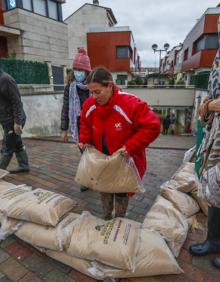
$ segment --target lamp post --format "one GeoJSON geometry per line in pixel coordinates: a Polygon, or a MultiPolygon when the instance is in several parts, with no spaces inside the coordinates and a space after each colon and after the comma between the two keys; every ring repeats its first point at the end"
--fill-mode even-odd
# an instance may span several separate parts
{"type": "Polygon", "coordinates": [[[161,53],[163,52],[167,52],[170,46],[168,43],[165,43],[164,45],[164,49],[158,49],[158,45],[157,44],[153,44],[152,47],[152,48],[154,52],[155,54],[155,52],[159,52],[159,85],[160,83],[160,76],[161,70],[160,72],[161,57],[161,53]]]}

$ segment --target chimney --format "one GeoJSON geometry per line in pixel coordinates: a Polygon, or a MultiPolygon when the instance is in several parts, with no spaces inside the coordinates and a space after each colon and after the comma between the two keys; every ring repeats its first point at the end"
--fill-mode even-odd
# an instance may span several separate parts
{"type": "Polygon", "coordinates": [[[93,0],[93,5],[99,5],[99,1],[97,0],[93,0]]]}

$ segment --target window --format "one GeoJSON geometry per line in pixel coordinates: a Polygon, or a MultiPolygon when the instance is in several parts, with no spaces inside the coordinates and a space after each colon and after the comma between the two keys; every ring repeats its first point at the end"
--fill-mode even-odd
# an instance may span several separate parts
{"type": "Polygon", "coordinates": [[[116,48],[116,52],[117,58],[130,58],[130,50],[128,46],[117,46],[116,48]]]}
{"type": "Polygon", "coordinates": [[[184,52],[184,61],[188,59],[188,47],[184,52]]]}
{"type": "Polygon", "coordinates": [[[194,43],[194,53],[196,53],[202,50],[214,49],[218,49],[219,47],[218,39],[218,35],[216,34],[207,34],[209,35],[204,35],[198,40],[194,43]]]}
{"type": "Polygon", "coordinates": [[[44,0],[34,0],[33,3],[34,8],[34,12],[39,14],[42,15],[46,16],[47,15],[46,6],[46,1],[44,0]]]}
{"type": "Polygon", "coordinates": [[[127,79],[127,75],[117,75],[116,83],[119,85],[126,85],[127,79]]]}
{"type": "Polygon", "coordinates": [[[7,0],[7,9],[12,9],[16,7],[16,0],[7,0]]]}
{"type": "Polygon", "coordinates": [[[32,11],[32,5],[31,0],[23,0],[23,8],[28,10],[32,11]]]}
{"type": "Polygon", "coordinates": [[[52,18],[56,20],[58,20],[58,10],[57,3],[51,0],[49,0],[48,3],[49,13],[49,17],[52,18]]]}

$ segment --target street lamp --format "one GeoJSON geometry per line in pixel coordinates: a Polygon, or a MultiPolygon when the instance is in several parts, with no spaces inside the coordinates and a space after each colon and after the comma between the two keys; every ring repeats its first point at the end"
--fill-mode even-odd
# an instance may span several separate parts
{"type": "Polygon", "coordinates": [[[152,47],[152,48],[154,52],[155,54],[155,52],[159,52],[159,83],[160,81],[160,69],[161,57],[161,53],[165,51],[166,52],[167,52],[170,46],[168,43],[165,43],[164,45],[164,49],[158,49],[158,45],[157,44],[153,44],[152,47]]]}

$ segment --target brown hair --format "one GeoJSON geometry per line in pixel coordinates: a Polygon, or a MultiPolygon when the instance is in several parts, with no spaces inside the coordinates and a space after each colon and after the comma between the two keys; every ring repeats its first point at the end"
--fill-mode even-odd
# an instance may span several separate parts
{"type": "Polygon", "coordinates": [[[93,82],[98,83],[105,87],[107,87],[109,83],[113,83],[113,79],[111,73],[104,67],[98,67],[94,69],[93,69],[89,74],[86,80],[86,84],[93,83],[93,82]]]}

